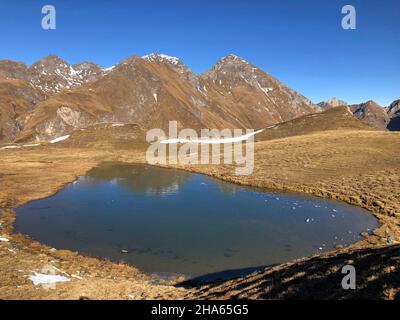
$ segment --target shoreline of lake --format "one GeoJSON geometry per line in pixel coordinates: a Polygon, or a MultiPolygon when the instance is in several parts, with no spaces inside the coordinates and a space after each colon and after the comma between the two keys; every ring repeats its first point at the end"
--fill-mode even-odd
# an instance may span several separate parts
{"type": "MultiPolygon", "coordinates": [[[[69,149],[67,154],[62,148],[52,148],[42,147],[38,149],[14,152],[5,151],[0,166],[3,172],[2,180],[9,187],[0,194],[0,206],[11,208],[34,199],[46,198],[57,192],[80,176],[86,174],[87,171],[103,162],[144,163],[143,155],[135,151],[125,151],[120,154],[113,154],[101,151],[74,149],[69,149]]],[[[349,254],[363,248],[385,248],[387,234],[391,235],[396,244],[398,240],[398,227],[390,221],[397,221],[390,213],[391,208],[380,204],[376,205],[374,198],[361,203],[354,203],[350,194],[333,193],[318,186],[311,187],[304,183],[301,187],[295,183],[283,185],[278,183],[271,183],[256,171],[256,176],[260,177],[264,183],[257,178],[250,181],[231,176],[226,168],[222,168],[218,171],[214,168],[192,168],[188,167],[187,170],[210,175],[216,178],[236,183],[264,188],[305,193],[327,198],[331,198],[354,204],[367,209],[373,213],[383,225],[366,238],[349,247],[334,251],[331,255],[349,254]]],[[[3,256],[4,262],[18,265],[21,261],[21,257],[15,260],[20,255],[25,256],[33,265],[37,265],[42,258],[58,261],[66,266],[70,265],[77,266],[74,261],[79,261],[83,264],[92,259],[63,251],[60,255],[66,255],[60,261],[58,251],[34,242],[21,236],[11,234],[14,215],[6,208],[7,213],[0,216],[2,226],[1,235],[9,238],[10,243],[1,243],[0,252],[3,256]],[[9,252],[8,249],[17,251],[16,254],[9,252]]],[[[70,288],[65,296],[59,293],[43,292],[39,293],[35,287],[31,288],[25,277],[19,275],[13,280],[7,277],[15,277],[13,269],[8,271],[6,265],[2,267],[4,283],[19,283],[23,289],[14,291],[3,292],[2,297],[56,297],[75,297],[70,288]]],[[[120,299],[129,299],[122,290],[120,294],[98,292],[94,289],[90,291],[92,298],[102,298],[114,296],[120,299]]],[[[178,292],[175,286],[172,286],[170,296],[179,297],[192,296],[193,292],[178,292]]],[[[60,284],[60,288],[79,287],[78,280],[64,284],[60,284]]],[[[144,291],[142,298],[150,296],[154,293],[150,284],[144,291]]],[[[93,264],[90,268],[95,275],[100,271],[93,264]]],[[[138,277],[145,281],[147,277],[142,274],[138,277]]],[[[121,266],[122,269],[135,270],[127,266],[121,266]]],[[[106,263],[94,258],[97,264],[106,263]]],[[[87,284],[95,281],[86,278],[87,284]]],[[[110,288],[117,285],[109,283],[110,288]]],[[[136,276],[132,283],[138,281],[136,276]]],[[[343,181],[342,185],[350,183],[343,181]]],[[[167,294],[161,297],[168,298],[167,294]]]]}

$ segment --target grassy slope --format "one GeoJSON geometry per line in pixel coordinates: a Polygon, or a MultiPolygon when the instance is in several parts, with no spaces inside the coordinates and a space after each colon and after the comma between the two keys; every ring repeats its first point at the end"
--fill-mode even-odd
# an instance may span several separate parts
{"type": "Polygon", "coordinates": [[[284,138],[289,137],[315,133],[332,130],[376,130],[371,127],[363,123],[354,117],[347,107],[335,107],[322,112],[303,116],[289,121],[285,122],[266,128],[263,132],[256,136],[256,141],[260,141],[284,138]]]}
{"type": "Polygon", "coordinates": [[[25,115],[31,111],[36,103],[44,99],[43,93],[36,89],[27,82],[22,80],[8,79],[0,77],[0,143],[11,142],[19,132],[18,118],[25,115]]]}

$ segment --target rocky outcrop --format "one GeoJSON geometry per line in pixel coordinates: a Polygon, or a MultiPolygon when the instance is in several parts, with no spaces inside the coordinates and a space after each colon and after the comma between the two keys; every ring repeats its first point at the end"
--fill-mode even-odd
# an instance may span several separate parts
{"type": "Polygon", "coordinates": [[[360,120],[374,128],[382,130],[386,130],[387,127],[390,121],[390,118],[385,109],[372,100],[358,105],[351,105],[351,109],[354,115],[360,120]]]}
{"type": "Polygon", "coordinates": [[[103,76],[105,72],[101,67],[93,63],[88,62],[72,65],[55,55],[50,55],[33,64],[32,66],[28,67],[23,63],[6,60],[0,61],[0,76],[2,77],[28,81],[36,88],[49,95],[57,93],[67,89],[71,89],[85,83],[97,80],[103,76]]]}
{"type": "Polygon", "coordinates": [[[88,82],[97,80],[103,76],[103,71],[98,65],[86,62],[74,65],[71,65],[62,59],[54,55],[51,55],[38,61],[31,66],[28,71],[30,75],[30,82],[36,87],[48,94],[52,94],[60,92],[66,89],[71,89],[88,82]]]}
{"type": "Polygon", "coordinates": [[[388,107],[388,114],[390,118],[389,124],[388,124],[387,128],[392,131],[400,131],[400,99],[396,100],[388,107]]]}
{"type": "Polygon", "coordinates": [[[319,105],[323,110],[325,110],[336,107],[343,106],[348,106],[348,103],[342,100],[336,98],[332,98],[326,101],[323,101],[317,104],[319,105]]]}

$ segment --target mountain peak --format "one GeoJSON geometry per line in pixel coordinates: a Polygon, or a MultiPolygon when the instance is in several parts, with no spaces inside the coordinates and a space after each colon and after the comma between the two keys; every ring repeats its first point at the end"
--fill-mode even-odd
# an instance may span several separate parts
{"type": "Polygon", "coordinates": [[[355,117],[374,128],[381,130],[386,130],[388,124],[390,120],[390,118],[385,109],[378,104],[374,100],[370,100],[360,104],[353,105],[350,107],[355,117]]]}
{"type": "Polygon", "coordinates": [[[155,62],[164,63],[171,67],[173,70],[189,81],[192,85],[197,86],[198,82],[196,76],[191,69],[182,62],[182,60],[176,57],[171,56],[164,54],[156,53],[152,53],[141,57],[141,59],[142,59],[149,62],[155,62]]]}
{"type": "Polygon", "coordinates": [[[151,53],[149,54],[141,57],[143,59],[150,62],[167,62],[172,64],[175,65],[179,64],[181,62],[179,58],[171,56],[165,54],[155,53],[151,53]]]}
{"type": "Polygon", "coordinates": [[[226,56],[221,58],[217,63],[217,65],[219,65],[228,63],[232,63],[241,64],[239,63],[250,64],[245,59],[238,56],[234,54],[230,54],[226,56]]]}
{"type": "Polygon", "coordinates": [[[365,107],[378,107],[383,109],[382,106],[379,105],[379,104],[372,100],[368,100],[367,102],[361,104],[360,106],[365,107]]]}
{"type": "Polygon", "coordinates": [[[69,63],[64,60],[61,58],[55,55],[49,55],[34,63],[29,69],[34,70],[43,74],[53,73],[57,70],[69,69],[70,67],[69,63]]]}
{"type": "Polygon", "coordinates": [[[327,100],[328,103],[336,104],[347,105],[347,103],[346,102],[335,97],[332,98],[327,100]]]}
{"type": "Polygon", "coordinates": [[[63,59],[56,55],[52,54],[49,55],[39,60],[32,65],[33,66],[41,64],[41,65],[54,64],[63,64],[68,65],[68,63],[63,59]]]}
{"type": "Polygon", "coordinates": [[[321,108],[325,110],[328,109],[341,106],[348,106],[348,103],[335,97],[332,98],[325,101],[323,101],[318,104],[321,108]]]}
{"type": "Polygon", "coordinates": [[[63,59],[54,54],[50,54],[34,63],[29,69],[29,81],[30,83],[44,92],[52,94],[81,85],[81,84],[99,79],[103,74],[102,69],[97,64],[90,62],[84,62],[72,65],[63,59]]]}
{"type": "Polygon", "coordinates": [[[240,59],[237,55],[233,54],[228,54],[228,55],[220,59],[223,60],[233,60],[240,59]]]}
{"type": "Polygon", "coordinates": [[[396,100],[388,107],[388,112],[391,116],[392,115],[396,113],[400,113],[400,98],[396,100]]]}
{"type": "Polygon", "coordinates": [[[83,61],[85,62],[81,62],[73,65],[73,67],[78,69],[89,68],[99,68],[101,67],[97,64],[89,61],[83,61]]]}

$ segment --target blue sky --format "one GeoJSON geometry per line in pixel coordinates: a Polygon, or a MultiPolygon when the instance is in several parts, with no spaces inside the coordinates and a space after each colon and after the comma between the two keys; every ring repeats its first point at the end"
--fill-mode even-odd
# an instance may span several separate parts
{"type": "Polygon", "coordinates": [[[356,103],[372,99],[385,106],[400,96],[400,0],[262,0],[200,1],[186,0],[150,1],[124,0],[69,1],[2,0],[0,4],[0,59],[18,60],[29,64],[51,53],[56,54],[70,62],[92,61],[106,67],[114,64],[128,56],[159,52],[179,57],[197,73],[207,70],[220,58],[230,53],[238,55],[257,65],[315,102],[335,96],[351,103],[356,103]],[[41,7],[46,4],[53,4],[57,10],[57,30],[46,31],[41,28],[41,7]],[[343,30],[341,26],[341,8],[346,4],[353,4],[357,11],[357,30],[343,30]]]}

